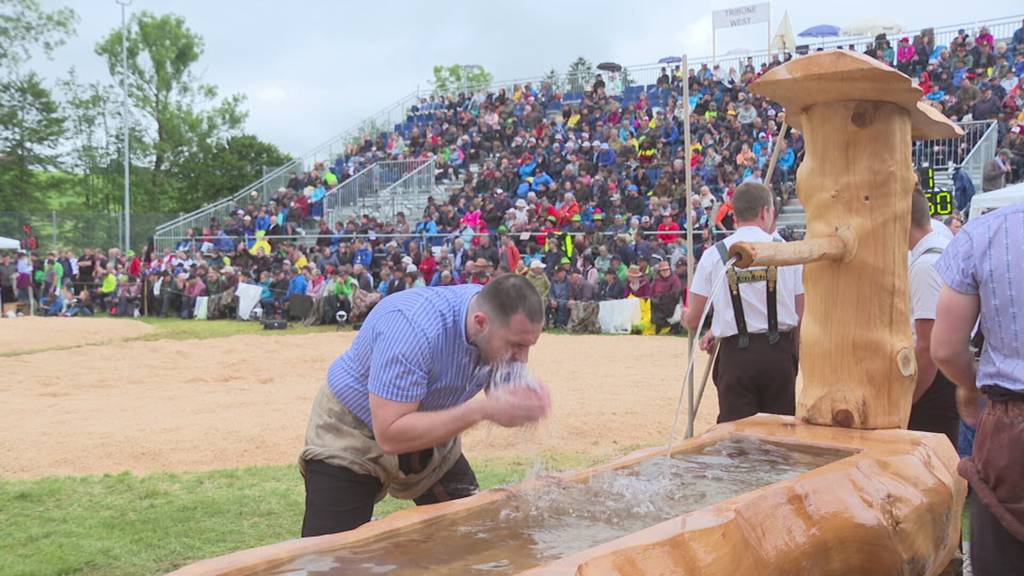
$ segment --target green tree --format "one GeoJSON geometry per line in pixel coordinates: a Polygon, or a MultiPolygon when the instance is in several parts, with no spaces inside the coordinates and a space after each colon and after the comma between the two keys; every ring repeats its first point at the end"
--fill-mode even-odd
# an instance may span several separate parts
{"type": "Polygon", "coordinates": [[[59,106],[36,73],[26,73],[0,82],[0,206],[16,207],[20,210],[36,209],[41,207],[43,197],[36,171],[53,168],[57,163],[56,149],[63,131],[63,119],[59,113],[59,106]]]}
{"type": "Polygon", "coordinates": [[[443,95],[460,92],[474,92],[487,89],[493,80],[492,74],[480,65],[462,65],[456,64],[450,66],[434,65],[433,70],[433,77],[434,94],[443,95]]]}
{"type": "MultiPolygon", "coordinates": [[[[149,168],[149,183],[137,203],[143,208],[153,210],[187,210],[195,207],[194,200],[206,194],[194,191],[195,185],[181,178],[195,172],[184,164],[213,151],[220,142],[239,134],[247,115],[241,108],[244,98],[238,94],[219,101],[216,86],[201,82],[192,69],[203,53],[203,39],[188,27],[182,17],[174,15],[155,15],[144,11],[133,15],[128,28],[127,41],[128,63],[128,94],[134,108],[142,114],[132,120],[142,127],[138,151],[149,168]]],[[[111,78],[118,83],[123,74],[121,51],[122,30],[117,28],[97,44],[96,53],[106,59],[111,78]]]]}
{"type": "Polygon", "coordinates": [[[62,45],[68,36],[72,35],[78,18],[76,13],[67,7],[50,12],[44,11],[39,0],[1,0],[0,5],[0,72],[13,72],[30,59],[35,49],[39,48],[49,57],[54,49],[62,45]]]}
{"type": "Polygon", "coordinates": [[[36,171],[54,167],[57,158],[56,151],[63,124],[58,104],[39,76],[23,69],[26,62],[39,50],[48,57],[73,32],[77,16],[72,10],[64,8],[50,12],[45,11],[38,0],[3,0],[0,4],[0,206],[25,210],[40,207],[42,195],[36,171]]]}
{"type": "Polygon", "coordinates": [[[574,92],[583,92],[589,89],[594,77],[594,71],[593,66],[589,61],[582,57],[578,57],[569,67],[566,76],[569,91],[574,92]]]}
{"type": "Polygon", "coordinates": [[[243,187],[260,178],[264,167],[278,167],[288,162],[292,159],[272,144],[262,141],[253,135],[243,134],[214,143],[211,147],[203,147],[195,152],[194,156],[185,158],[176,174],[189,185],[182,193],[182,200],[191,206],[198,206],[231,195],[243,187]]]}
{"type": "MultiPolygon", "coordinates": [[[[81,83],[73,67],[66,77],[58,82],[62,97],[66,128],[62,143],[66,150],[61,167],[75,177],[72,181],[76,193],[72,195],[82,208],[88,210],[111,211],[119,206],[123,184],[123,172],[121,168],[123,149],[122,131],[123,121],[118,91],[100,82],[81,83]]],[[[136,133],[133,139],[138,143],[140,134],[136,133]]]]}

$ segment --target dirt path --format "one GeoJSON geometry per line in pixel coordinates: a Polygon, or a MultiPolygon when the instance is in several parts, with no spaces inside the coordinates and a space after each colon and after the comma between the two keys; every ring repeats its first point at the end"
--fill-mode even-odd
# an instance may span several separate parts
{"type": "Polygon", "coordinates": [[[144,335],[154,330],[152,326],[140,321],[116,318],[82,318],[36,317],[0,318],[0,354],[19,353],[31,351],[119,341],[144,335]]]}
{"type": "MultiPolygon", "coordinates": [[[[0,420],[0,477],[36,477],[44,475],[199,470],[294,462],[301,446],[311,402],[330,362],[352,342],[353,333],[326,333],[289,336],[241,336],[206,340],[126,342],[0,358],[0,403],[5,414],[0,420]]],[[[667,441],[684,368],[686,339],[666,337],[544,335],[531,354],[531,371],[552,389],[554,415],[534,430],[509,430],[486,425],[467,433],[464,444],[467,456],[533,457],[542,452],[579,452],[602,457],[667,441]]],[[[709,386],[697,427],[698,432],[713,423],[717,410],[713,386],[709,386]]],[[[114,320],[124,330],[136,323],[114,320]]],[[[72,325],[61,323],[59,333],[72,325]]]]}

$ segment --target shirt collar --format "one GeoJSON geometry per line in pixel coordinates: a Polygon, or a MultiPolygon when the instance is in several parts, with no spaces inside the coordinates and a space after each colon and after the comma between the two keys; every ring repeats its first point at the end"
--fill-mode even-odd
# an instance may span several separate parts
{"type": "Polygon", "coordinates": [[[933,227],[932,231],[920,239],[911,251],[911,262],[915,261],[926,251],[931,248],[945,248],[949,242],[947,238],[933,227]]]}

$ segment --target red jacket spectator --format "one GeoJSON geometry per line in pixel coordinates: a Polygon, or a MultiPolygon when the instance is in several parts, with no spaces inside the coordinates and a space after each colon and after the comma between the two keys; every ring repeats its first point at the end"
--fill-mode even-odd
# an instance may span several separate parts
{"type": "Polygon", "coordinates": [[[515,272],[522,261],[521,254],[515,243],[511,238],[506,236],[503,241],[503,245],[500,251],[499,263],[505,264],[510,272],[515,272]]]}
{"type": "Polygon", "coordinates": [[[658,227],[658,231],[662,233],[658,235],[660,241],[667,244],[677,240],[682,236],[679,232],[681,229],[677,222],[673,222],[671,216],[667,215],[663,218],[663,222],[658,227]],[[665,232],[676,232],[673,234],[665,232]]]}
{"type": "Polygon", "coordinates": [[[430,285],[437,267],[436,259],[431,251],[427,251],[424,258],[421,261],[418,267],[424,281],[428,285],[430,285]]]}

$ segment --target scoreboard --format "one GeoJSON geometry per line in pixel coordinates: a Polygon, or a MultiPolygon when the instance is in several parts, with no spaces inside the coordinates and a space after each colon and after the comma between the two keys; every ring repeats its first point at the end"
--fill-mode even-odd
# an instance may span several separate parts
{"type": "Polygon", "coordinates": [[[934,169],[930,167],[923,167],[918,170],[921,186],[929,203],[931,216],[946,216],[952,214],[955,209],[955,203],[952,191],[948,190],[937,189],[935,185],[934,173],[934,169]]]}

